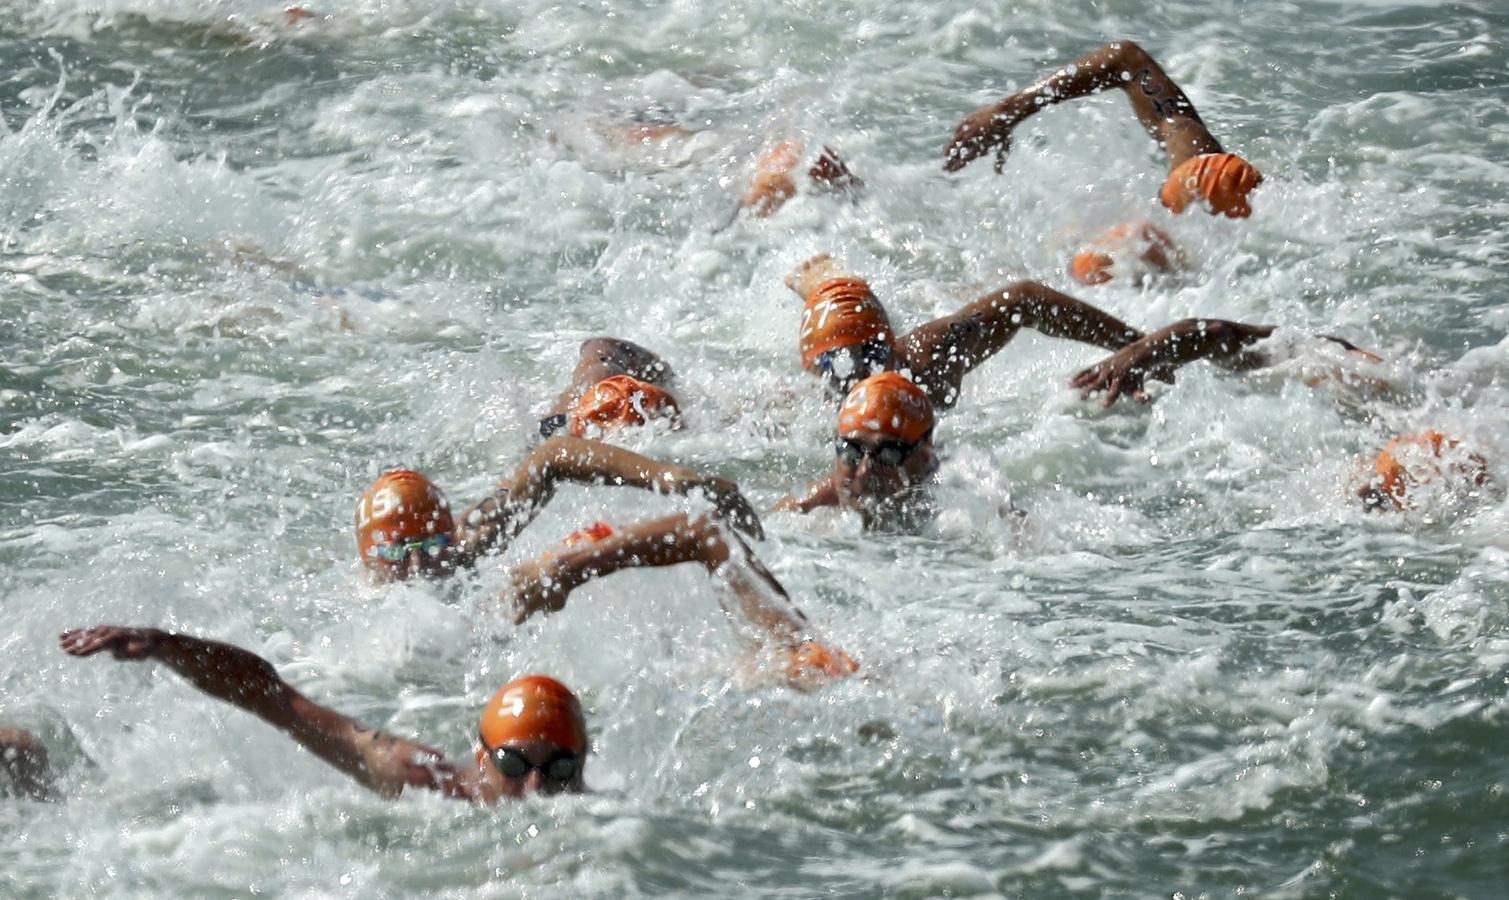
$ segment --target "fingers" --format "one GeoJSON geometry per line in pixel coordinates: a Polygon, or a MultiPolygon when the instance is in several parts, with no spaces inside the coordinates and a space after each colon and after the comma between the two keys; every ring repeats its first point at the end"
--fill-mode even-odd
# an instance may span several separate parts
{"type": "Polygon", "coordinates": [[[747,500],[739,491],[735,490],[717,497],[717,509],[722,516],[727,519],[738,529],[755,539],[764,540],[764,532],[757,514],[747,500]]]}
{"type": "Polygon", "coordinates": [[[1108,408],[1114,404],[1122,392],[1123,378],[1119,375],[1112,378],[1109,385],[1106,396],[1103,401],[1103,407],[1108,408]]]}
{"type": "Polygon", "coordinates": [[[81,657],[92,655],[107,647],[120,630],[110,626],[97,626],[92,628],[74,629],[63,632],[59,637],[61,649],[68,654],[81,657]]]}

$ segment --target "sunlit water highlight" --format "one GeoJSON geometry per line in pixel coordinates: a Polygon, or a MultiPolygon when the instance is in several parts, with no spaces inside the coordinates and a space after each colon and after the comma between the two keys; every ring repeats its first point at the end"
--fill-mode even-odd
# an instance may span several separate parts
{"type": "Polygon", "coordinates": [[[0,716],[47,739],[68,797],[59,805],[0,801],[0,896],[246,896],[903,895],[1497,895],[1509,870],[1509,538],[1503,497],[1404,517],[1364,516],[1346,493],[1361,461],[1399,431],[1435,426],[1469,440],[1509,476],[1504,217],[1509,208],[1508,13],[1499,4],[1134,2],[1022,3],[996,13],[964,4],[351,3],[290,29],[278,3],[0,2],[0,590],[0,716]],[[349,508],[370,477],[393,463],[421,466],[464,503],[517,461],[585,336],[615,333],[662,351],[682,374],[690,429],[638,447],[737,479],[763,508],[829,463],[830,410],[795,373],[796,306],[780,276],[820,250],[867,275],[899,321],[914,326],[1012,278],[1040,277],[1147,327],[1198,313],[1343,335],[1386,356],[1393,397],[1305,386],[1294,368],[1239,379],[1196,365],[1150,407],[1083,404],[1065,384],[1096,352],[1024,336],[976,374],[938,432],[948,454],[937,525],[919,536],[867,539],[845,518],[770,516],[760,553],[822,629],[862,660],[867,677],[806,695],[736,683],[736,640],[699,571],[632,572],[582,590],[564,613],[517,630],[498,604],[504,569],[594,518],[625,520],[687,505],[609,489],[566,491],[504,558],[448,588],[368,586],[352,558],[349,508]],[[163,672],[58,654],[56,632],[94,622],[157,624],[248,645],[320,701],[464,757],[478,707],[511,674],[545,668],[582,691],[593,727],[592,796],[475,810],[421,796],[390,803],[365,794],[250,717],[211,703],[163,672]],[[1250,222],[1168,217],[1151,207],[1163,166],[1116,96],[1063,107],[1025,127],[1000,178],[984,162],[953,178],[940,173],[942,144],[964,111],[1116,36],[1139,39],[1188,91],[1219,138],[1269,175],[1250,222]],[[770,135],[792,133],[838,146],[870,187],[858,205],[804,196],[770,219],[727,222],[749,156],[770,135]],[[1063,259],[1104,223],[1149,214],[1196,252],[1193,272],[1147,285],[1069,288],[1063,259]],[[590,129],[605,118],[664,108],[701,133],[682,147],[650,153],[611,147],[590,129]]]}

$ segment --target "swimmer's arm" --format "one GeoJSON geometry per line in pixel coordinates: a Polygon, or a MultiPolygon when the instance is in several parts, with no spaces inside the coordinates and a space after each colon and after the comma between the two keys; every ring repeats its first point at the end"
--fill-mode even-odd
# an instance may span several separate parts
{"type": "Polygon", "coordinates": [[[754,537],[764,537],[757,514],[732,481],[679,466],[665,464],[625,449],[600,442],[568,436],[557,436],[543,443],[526,456],[511,477],[500,481],[490,496],[466,510],[457,526],[464,559],[471,560],[517,535],[550,502],[559,483],[630,486],[653,491],[685,495],[699,491],[737,526],[754,537]]]}
{"type": "Polygon", "coordinates": [[[450,765],[438,751],[415,742],[366,729],[350,717],[309,700],[285,682],[268,661],[237,646],[148,628],[99,626],[65,632],[59,638],[63,651],[80,658],[109,650],[119,660],[154,659],[168,666],[204,693],[245,710],[285,732],[319,758],[381,795],[396,796],[407,786],[425,787],[452,797],[471,797],[476,794],[475,777],[450,765]]]}
{"type": "Polygon", "coordinates": [[[775,512],[792,512],[807,513],[818,507],[838,506],[838,495],[833,475],[829,474],[810,483],[801,497],[785,496],[773,506],[775,512]]]}
{"type": "Polygon", "coordinates": [[[529,454],[514,473],[509,490],[511,502],[530,511],[529,518],[549,501],[560,482],[633,487],[651,491],[688,495],[696,491],[706,497],[732,524],[755,537],[764,537],[757,514],[733,481],[701,473],[686,467],[663,463],[632,451],[601,442],[568,436],[560,436],[547,441],[529,454]]]}
{"type": "Polygon", "coordinates": [[[1276,326],[1247,324],[1233,321],[1209,319],[1184,319],[1151,333],[1074,376],[1070,384],[1086,397],[1093,392],[1104,391],[1104,405],[1111,406],[1124,391],[1142,402],[1150,399],[1143,386],[1148,377],[1171,382],[1175,369],[1202,358],[1234,371],[1256,369],[1268,364],[1264,355],[1247,349],[1257,342],[1272,335],[1276,326]]]}
{"type": "Polygon", "coordinates": [[[955,401],[965,375],[1004,347],[1021,328],[1030,328],[1049,336],[1085,342],[1109,349],[1119,349],[1141,338],[1141,332],[1102,310],[1034,281],[1022,281],[984,296],[954,314],[940,318],[910,332],[898,341],[896,350],[929,393],[931,401],[946,408],[955,401]]]}
{"type": "Polygon", "coordinates": [[[1016,93],[968,114],[956,129],[946,153],[945,170],[957,171],[974,159],[997,147],[996,172],[1000,171],[1015,126],[1050,105],[1112,89],[1121,89],[1127,96],[1136,117],[1151,137],[1168,150],[1171,169],[1196,154],[1221,152],[1221,146],[1208,131],[1191,101],[1150,55],[1134,42],[1124,40],[1103,46],[1016,93]]]}
{"type": "Polygon", "coordinates": [[[754,575],[740,574],[729,579],[744,617],[761,629],[788,642],[795,641],[805,626],[805,618],[793,606],[789,611],[767,603],[757,587],[760,583],[783,599],[787,596],[775,578],[756,561],[746,545],[735,535],[723,531],[709,515],[694,518],[679,514],[624,527],[612,536],[552,554],[512,569],[516,622],[521,623],[534,613],[560,611],[573,591],[589,581],[629,568],[661,567],[693,562],[702,564],[712,575],[717,573],[736,555],[754,575]]]}

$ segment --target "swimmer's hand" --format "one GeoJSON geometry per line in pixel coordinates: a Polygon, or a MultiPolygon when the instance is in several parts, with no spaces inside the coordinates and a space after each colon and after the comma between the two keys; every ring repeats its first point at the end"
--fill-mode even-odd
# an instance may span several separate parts
{"type": "Polygon", "coordinates": [[[1153,359],[1155,346],[1144,340],[1139,340],[1115,352],[1105,359],[1077,373],[1071,381],[1071,387],[1080,391],[1081,399],[1088,399],[1094,393],[1103,392],[1103,407],[1111,407],[1124,392],[1140,402],[1148,402],[1152,399],[1145,389],[1146,379],[1154,379],[1173,384],[1175,366],[1153,359]]]}
{"type": "Polygon", "coordinates": [[[844,276],[844,272],[831,255],[824,253],[813,256],[801,263],[785,276],[784,282],[789,289],[804,299],[817,287],[825,281],[844,276]]]}
{"type": "Polygon", "coordinates": [[[71,655],[85,657],[107,650],[118,660],[141,660],[151,657],[166,633],[158,629],[148,628],[137,628],[101,625],[95,627],[65,631],[60,636],[60,648],[71,655]]]}
{"type": "Polygon", "coordinates": [[[1011,145],[1012,130],[1023,117],[1016,110],[1010,98],[1006,100],[982,107],[967,115],[955,128],[953,138],[946,151],[945,170],[949,172],[958,171],[977,158],[996,148],[995,173],[1000,174],[1011,145]]]}
{"type": "Polygon", "coordinates": [[[536,613],[553,613],[563,609],[572,586],[562,580],[555,556],[547,556],[539,559],[517,564],[509,572],[512,583],[515,624],[521,624],[536,613]]]}
{"type": "Polygon", "coordinates": [[[746,535],[757,540],[763,540],[764,536],[762,525],[755,510],[733,481],[719,477],[689,472],[679,477],[677,487],[679,492],[685,494],[697,489],[715,506],[720,516],[746,535]]]}

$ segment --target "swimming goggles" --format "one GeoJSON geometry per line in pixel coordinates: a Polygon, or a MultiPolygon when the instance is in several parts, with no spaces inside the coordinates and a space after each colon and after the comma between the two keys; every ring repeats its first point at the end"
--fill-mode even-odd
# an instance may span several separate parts
{"type": "Polygon", "coordinates": [[[497,770],[507,778],[522,778],[533,770],[538,770],[549,780],[563,784],[572,780],[579,771],[580,762],[578,755],[569,751],[563,751],[540,765],[533,763],[519,751],[509,747],[487,748],[485,742],[484,747],[497,770]]]}
{"type": "Polygon", "coordinates": [[[892,440],[884,441],[872,446],[866,445],[850,439],[840,438],[836,443],[835,447],[838,457],[849,466],[857,466],[868,455],[879,465],[894,468],[899,466],[916,451],[919,444],[892,440]]]}
{"type": "Polygon", "coordinates": [[[451,536],[447,534],[436,534],[417,540],[391,542],[373,545],[371,553],[378,558],[390,562],[399,562],[405,560],[413,550],[419,550],[429,556],[436,556],[451,543],[451,536]]]}
{"type": "Polygon", "coordinates": [[[867,376],[872,371],[885,368],[891,359],[892,349],[889,344],[877,341],[866,341],[859,344],[838,347],[820,354],[813,360],[813,368],[822,374],[842,380],[859,379],[867,376]],[[837,372],[841,360],[850,360],[847,373],[841,374],[837,372]]]}

